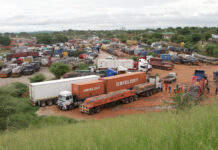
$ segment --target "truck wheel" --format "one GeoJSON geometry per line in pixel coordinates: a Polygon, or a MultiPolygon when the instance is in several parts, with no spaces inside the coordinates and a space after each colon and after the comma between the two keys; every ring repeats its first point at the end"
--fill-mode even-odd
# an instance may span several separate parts
{"type": "Polygon", "coordinates": [[[90,115],[94,114],[94,109],[90,109],[89,113],[87,114],[90,115]]]}
{"type": "Polygon", "coordinates": [[[45,107],[46,105],[45,101],[41,101],[40,104],[41,107],[45,107]]]}
{"type": "Polygon", "coordinates": [[[133,97],[129,97],[129,101],[130,103],[134,101],[134,98],[133,97]]]}
{"type": "Polygon", "coordinates": [[[68,110],[72,110],[74,108],[73,104],[72,104],[68,106],[68,110]]]}
{"type": "Polygon", "coordinates": [[[47,100],[47,105],[50,106],[53,104],[52,101],[53,100],[49,100],[48,102],[47,100]]]}
{"type": "Polygon", "coordinates": [[[96,113],[99,113],[101,109],[99,108],[101,107],[96,107],[95,110],[96,113]]]}

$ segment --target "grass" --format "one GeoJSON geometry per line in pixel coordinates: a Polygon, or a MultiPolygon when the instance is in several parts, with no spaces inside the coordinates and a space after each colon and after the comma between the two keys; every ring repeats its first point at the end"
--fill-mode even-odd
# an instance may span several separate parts
{"type": "Polygon", "coordinates": [[[28,149],[33,150],[54,150],[61,150],[65,149],[84,150],[92,149],[101,150],[141,150],[143,149],[154,150],[213,150],[218,149],[218,104],[214,104],[213,106],[198,106],[194,107],[188,111],[177,114],[169,112],[144,114],[142,115],[135,115],[102,120],[94,120],[68,125],[56,125],[39,129],[31,128],[14,132],[6,132],[0,135],[0,150],[24,150],[28,149]]]}

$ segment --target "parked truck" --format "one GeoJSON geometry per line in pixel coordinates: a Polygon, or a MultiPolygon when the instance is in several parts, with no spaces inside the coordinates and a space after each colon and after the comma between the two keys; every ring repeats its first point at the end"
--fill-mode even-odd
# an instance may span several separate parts
{"type": "Polygon", "coordinates": [[[172,70],[174,66],[173,64],[168,62],[164,62],[161,58],[159,58],[153,57],[155,58],[150,58],[150,66],[151,64],[153,68],[156,68],[164,70],[172,70]]]}
{"type": "Polygon", "coordinates": [[[19,77],[23,74],[24,68],[24,66],[17,66],[17,67],[12,69],[12,72],[11,77],[19,77]]]}
{"type": "Polygon", "coordinates": [[[0,77],[2,78],[6,78],[10,77],[12,72],[12,68],[5,68],[1,70],[0,73],[0,77]]]}
{"type": "Polygon", "coordinates": [[[162,79],[164,83],[171,83],[176,81],[177,79],[177,74],[175,72],[171,72],[166,76],[162,78],[162,79]]]}
{"type": "Polygon", "coordinates": [[[206,85],[205,84],[205,80],[206,82],[207,78],[205,74],[205,71],[201,70],[195,70],[194,76],[192,78],[192,84],[188,92],[188,94],[192,100],[199,100],[201,95],[204,93],[204,89],[206,85]]]}
{"type": "Polygon", "coordinates": [[[72,88],[71,91],[62,91],[59,96],[58,102],[57,103],[59,108],[63,110],[66,110],[71,109],[82,104],[80,108],[80,111],[86,113],[91,114],[95,112],[106,105],[110,102],[116,102],[120,101],[128,103],[130,98],[131,100],[129,101],[135,100],[138,94],[139,95],[140,95],[144,93],[148,94],[149,92],[149,95],[160,90],[161,88],[161,80],[157,77],[153,78],[149,78],[149,84],[146,83],[146,73],[144,72],[135,72],[133,73],[128,73],[114,76],[110,77],[100,78],[99,80],[87,82],[80,82],[72,84],[72,88]],[[96,103],[94,108],[92,104],[92,108],[87,106],[88,102],[86,101],[91,101],[91,102],[96,99],[97,96],[99,101],[96,103]],[[99,105],[97,107],[96,105],[97,103],[99,105]],[[129,90],[131,89],[136,89],[134,90],[129,90]],[[125,99],[126,100],[122,100],[120,99],[125,99]]]}
{"type": "Polygon", "coordinates": [[[62,91],[71,91],[72,84],[75,83],[84,81],[90,81],[99,79],[100,77],[95,75],[91,75],[89,76],[79,77],[66,79],[56,80],[42,82],[36,83],[30,83],[29,85],[30,101],[35,105],[44,106],[49,105],[56,104],[57,100],[58,100],[58,96],[60,96],[59,99],[61,99],[61,96],[66,96],[67,93],[61,92],[62,91]]]}
{"type": "Polygon", "coordinates": [[[106,69],[108,68],[115,69],[119,66],[122,66],[128,69],[133,69],[134,67],[134,61],[131,59],[99,59],[97,65],[99,70],[100,69],[106,69]]]}

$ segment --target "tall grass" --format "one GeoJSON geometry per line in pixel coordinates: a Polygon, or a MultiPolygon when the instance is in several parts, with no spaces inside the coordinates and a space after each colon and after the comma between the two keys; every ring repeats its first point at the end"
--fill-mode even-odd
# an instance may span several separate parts
{"type": "Polygon", "coordinates": [[[62,126],[58,125],[50,127],[38,129],[31,128],[14,133],[12,132],[7,132],[0,136],[0,150],[23,150],[27,149],[34,150],[71,150],[69,149],[78,150],[87,150],[91,149],[102,150],[106,149],[109,150],[183,150],[212,150],[218,149],[218,105],[214,103],[214,106],[197,106],[192,108],[187,112],[181,112],[177,114],[169,112],[144,114],[145,115],[135,115],[124,117],[120,117],[113,119],[97,120],[93,120],[85,122],[80,122],[75,124],[62,126]]]}

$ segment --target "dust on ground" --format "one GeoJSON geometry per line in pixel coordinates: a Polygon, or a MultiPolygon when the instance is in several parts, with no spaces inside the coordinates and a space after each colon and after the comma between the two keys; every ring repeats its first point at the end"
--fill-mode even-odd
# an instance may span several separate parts
{"type": "MultiPolygon", "coordinates": [[[[164,90],[164,84],[163,87],[163,92],[157,93],[151,96],[147,97],[140,97],[138,100],[128,104],[124,104],[102,109],[100,113],[92,115],[87,115],[79,112],[79,109],[77,108],[73,110],[68,111],[64,111],[60,110],[55,106],[51,106],[40,108],[38,112],[36,113],[40,116],[44,115],[55,116],[63,116],[72,118],[78,120],[100,119],[106,118],[110,118],[124,115],[135,114],[143,113],[156,112],[164,111],[170,109],[170,108],[166,106],[166,101],[171,101],[171,97],[173,96],[173,90],[172,90],[170,94],[169,92],[164,90]]],[[[210,82],[209,83],[210,89],[210,94],[208,94],[205,90],[205,96],[206,94],[205,100],[210,101],[207,99],[213,99],[216,97],[215,94],[215,84],[213,81],[213,72],[218,69],[218,67],[217,66],[201,64],[201,65],[197,66],[179,65],[175,65],[174,69],[170,71],[167,71],[158,69],[154,69],[152,70],[152,74],[158,74],[160,78],[164,77],[165,76],[170,72],[176,72],[177,74],[177,81],[172,84],[170,84],[172,88],[172,89],[175,88],[177,83],[181,84],[179,85],[185,84],[189,86],[191,85],[192,75],[193,77],[194,70],[198,69],[201,70],[205,70],[206,73],[210,82]]]]}
{"type": "Polygon", "coordinates": [[[31,77],[35,75],[36,74],[40,74],[38,73],[44,74],[47,80],[54,78],[54,75],[49,71],[48,67],[41,67],[39,72],[36,72],[32,75],[23,75],[20,77],[14,78],[8,77],[10,78],[0,78],[0,86],[3,86],[8,85],[14,82],[21,82],[26,84],[30,82],[29,79],[29,77],[31,77]]]}

